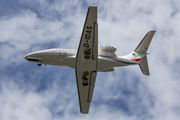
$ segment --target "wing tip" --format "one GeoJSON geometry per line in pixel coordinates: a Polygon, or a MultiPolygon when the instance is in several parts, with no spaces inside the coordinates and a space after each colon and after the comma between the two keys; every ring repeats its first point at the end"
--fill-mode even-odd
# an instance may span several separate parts
{"type": "Polygon", "coordinates": [[[89,110],[84,110],[80,109],[81,114],[88,114],[89,112],[89,110]]]}
{"type": "Polygon", "coordinates": [[[152,30],[147,33],[153,34],[157,31],[156,30],[152,30]]]}

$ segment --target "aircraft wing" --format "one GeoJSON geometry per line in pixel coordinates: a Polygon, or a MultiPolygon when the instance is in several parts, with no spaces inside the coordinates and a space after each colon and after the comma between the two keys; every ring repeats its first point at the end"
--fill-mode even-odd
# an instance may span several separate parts
{"type": "Polygon", "coordinates": [[[97,68],[98,54],[98,33],[97,14],[97,7],[95,6],[89,6],[83,29],[82,34],[79,45],[76,57],[75,69],[76,75],[77,84],[79,100],[80,108],[81,113],[86,114],[88,114],[91,100],[92,100],[92,98],[95,82],[97,73],[96,72],[97,68]]]}

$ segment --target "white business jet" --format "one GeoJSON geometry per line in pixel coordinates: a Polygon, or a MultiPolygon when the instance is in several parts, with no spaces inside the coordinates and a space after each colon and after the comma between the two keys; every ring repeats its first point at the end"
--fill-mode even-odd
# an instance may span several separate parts
{"type": "Polygon", "coordinates": [[[25,59],[31,62],[37,63],[39,67],[41,64],[50,65],[63,66],[67,66],[74,69],[76,73],[77,86],[79,98],[80,109],[81,113],[86,114],[88,114],[90,105],[92,98],[97,72],[110,72],[114,71],[114,67],[126,66],[131,65],[139,65],[143,74],[148,75],[149,75],[149,70],[147,60],[147,56],[146,56],[149,45],[152,39],[155,32],[156,31],[149,31],[137,47],[133,52],[125,56],[119,57],[115,54],[116,48],[112,47],[113,46],[102,45],[98,45],[98,35],[97,12],[97,7],[95,6],[89,6],[83,29],[82,34],[79,45],[78,50],[60,49],[59,48],[55,49],[50,49],[34,52],[29,54],[25,56],[25,59]]]}

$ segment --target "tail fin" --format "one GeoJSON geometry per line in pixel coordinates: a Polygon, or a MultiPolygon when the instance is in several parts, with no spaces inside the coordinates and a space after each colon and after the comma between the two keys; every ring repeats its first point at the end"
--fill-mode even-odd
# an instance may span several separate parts
{"type": "Polygon", "coordinates": [[[145,55],[147,51],[151,41],[154,35],[155,31],[149,31],[145,36],[137,47],[134,51],[134,52],[141,53],[145,53],[145,55]]]}
{"type": "Polygon", "coordinates": [[[140,63],[139,65],[143,74],[146,75],[150,76],[149,71],[147,59],[147,55],[146,57],[147,51],[148,49],[152,39],[155,33],[155,31],[149,31],[142,40],[136,48],[132,53],[122,57],[123,58],[130,59],[134,61],[139,61],[140,63]]]}
{"type": "Polygon", "coordinates": [[[146,75],[150,76],[148,75],[150,75],[149,70],[147,58],[146,53],[147,55],[147,51],[151,42],[152,39],[155,33],[155,31],[149,31],[145,36],[137,47],[134,51],[135,53],[139,55],[142,59],[141,58],[140,63],[139,65],[143,74],[146,75]]]}

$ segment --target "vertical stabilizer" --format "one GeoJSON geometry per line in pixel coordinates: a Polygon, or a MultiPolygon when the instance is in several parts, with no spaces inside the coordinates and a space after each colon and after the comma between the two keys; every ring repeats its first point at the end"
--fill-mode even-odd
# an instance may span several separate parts
{"type": "Polygon", "coordinates": [[[148,49],[152,39],[154,35],[155,31],[149,31],[142,40],[134,51],[134,52],[141,53],[145,53],[145,55],[148,49]]]}

